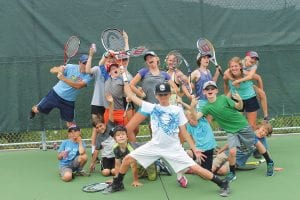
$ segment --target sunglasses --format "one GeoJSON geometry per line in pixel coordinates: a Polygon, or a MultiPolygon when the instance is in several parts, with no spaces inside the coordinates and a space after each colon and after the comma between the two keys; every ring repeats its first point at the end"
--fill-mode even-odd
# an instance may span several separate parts
{"type": "Polygon", "coordinates": [[[205,88],[206,91],[213,90],[217,89],[213,86],[209,86],[205,88]]]}
{"type": "Polygon", "coordinates": [[[167,94],[158,94],[158,96],[166,96],[170,93],[165,93],[167,94]]]}

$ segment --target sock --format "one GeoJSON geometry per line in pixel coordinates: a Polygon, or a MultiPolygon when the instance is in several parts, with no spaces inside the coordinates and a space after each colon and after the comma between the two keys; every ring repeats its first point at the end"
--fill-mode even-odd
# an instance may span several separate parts
{"type": "Polygon", "coordinates": [[[213,178],[210,180],[215,183],[220,187],[223,185],[223,181],[218,177],[219,176],[213,175],[213,178]]]}
{"type": "Polygon", "coordinates": [[[95,150],[95,146],[93,145],[92,144],[91,153],[93,154],[95,150]]]}
{"type": "Polygon", "coordinates": [[[266,163],[272,163],[273,161],[270,157],[267,151],[266,152],[262,154],[266,161],[266,163]]]}
{"type": "Polygon", "coordinates": [[[230,165],[230,173],[231,171],[234,175],[235,173],[235,165],[230,165]]]}

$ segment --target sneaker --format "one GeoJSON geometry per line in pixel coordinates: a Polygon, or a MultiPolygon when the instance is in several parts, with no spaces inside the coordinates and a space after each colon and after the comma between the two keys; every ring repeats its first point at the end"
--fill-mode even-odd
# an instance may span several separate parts
{"type": "Polygon", "coordinates": [[[120,183],[113,182],[112,184],[111,184],[101,192],[104,194],[108,194],[124,190],[124,186],[122,182],[120,183]]]}
{"type": "Polygon", "coordinates": [[[267,167],[266,176],[273,176],[274,174],[274,162],[271,162],[267,164],[267,167]]]}
{"type": "Polygon", "coordinates": [[[235,180],[236,180],[236,175],[234,173],[230,172],[226,175],[225,180],[228,181],[230,183],[235,180]]]}
{"type": "Polygon", "coordinates": [[[229,182],[227,180],[223,180],[223,183],[221,187],[220,188],[219,195],[223,197],[228,197],[230,192],[229,182]]]}
{"type": "Polygon", "coordinates": [[[269,121],[269,118],[270,117],[266,116],[263,118],[263,121],[266,125],[269,121]]]}
{"type": "Polygon", "coordinates": [[[156,166],[154,163],[152,164],[146,168],[146,169],[148,180],[153,181],[155,181],[157,178],[157,173],[156,166]]]}
{"type": "Polygon", "coordinates": [[[35,117],[36,113],[34,112],[32,111],[34,110],[31,110],[29,115],[29,119],[33,119],[35,117]]]}
{"type": "Polygon", "coordinates": [[[188,183],[188,179],[184,176],[183,176],[178,180],[177,180],[181,187],[186,188],[188,183]]]}
{"type": "Polygon", "coordinates": [[[157,160],[155,164],[157,165],[157,171],[161,174],[165,174],[169,176],[173,175],[172,174],[171,170],[170,170],[166,164],[160,159],[161,160],[157,160]]]}
{"type": "Polygon", "coordinates": [[[78,171],[74,174],[77,176],[86,176],[84,177],[89,176],[91,175],[83,170],[79,170],[81,171],[78,171]]]}

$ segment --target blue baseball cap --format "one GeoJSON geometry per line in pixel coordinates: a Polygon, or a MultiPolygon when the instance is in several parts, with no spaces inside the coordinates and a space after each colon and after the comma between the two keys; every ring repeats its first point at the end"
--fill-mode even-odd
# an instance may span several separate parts
{"type": "Polygon", "coordinates": [[[80,56],[79,61],[84,64],[86,63],[88,59],[88,55],[84,54],[80,56]]]}

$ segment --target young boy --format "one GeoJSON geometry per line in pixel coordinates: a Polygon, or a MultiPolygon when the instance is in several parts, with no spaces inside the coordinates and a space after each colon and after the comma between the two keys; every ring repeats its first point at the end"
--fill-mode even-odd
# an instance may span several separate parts
{"type": "Polygon", "coordinates": [[[181,145],[179,139],[178,133],[180,131],[197,157],[201,157],[201,152],[197,150],[191,138],[186,131],[185,124],[187,121],[181,107],[169,104],[169,100],[171,93],[170,85],[167,83],[160,83],[155,86],[155,95],[159,102],[159,104],[153,104],[142,100],[133,94],[128,84],[126,75],[124,75],[123,79],[125,83],[125,91],[128,97],[135,103],[141,107],[141,111],[150,114],[151,119],[152,139],[147,143],[131,152],[124,158],[118,174],[113,180],[112,185],[104,192],[109,193],[120,191],[124,189],[123,179],[131,163],[133,163],[137,161],[145,168],[160,158],[164,158],[169,163],[176,173],[184,172],[188,168],[190,168],[198,175],[215,183],[221,188],[220,193],[221,196],[229,196],[229,188],[228,181],[222,180],[209,171],[203,168],[193,161],[193,159],[189,157],[181,145]]]}
{"type": "MultiPolygon", "coordinates": [[[[236,163],[236,156],[237,148],[243,151],[248,151],[254,149],[254,138],[255,134],[244,116],[240,114],[238,110],[240,110],[243,106],[243,102],[241,98],[237,93],[231,95],[237,102],[234,101],[225,95],[217,96],[218,91],[216,83],[213,81],[207,81],[203,86],[203,92],[206,96],[209,102],[202,108],[202,112],[198,112],[196,117],[200,118],[209,114],[213,116],[213,117],[219,125],[227,134],[227,141],[229,149],[229,154],[228,159],[230,167],[230,171],[226,177],[226,179],[230,182],[236,179],[235,171],[236,163]]],[[[267,171],[267,175],[272,175],[274,164],[272,160],[269,160],[268,165],[267,171]]],[[[192,99],[191,107],[194,108],[197,104],[196,98],[192,99]]],[[[193,108],[190,112],[195,112],[193,108]]]]}
{"type": "MultiPolygon", "coordinates": [[[[255,132],[255,146],[258,151],[265,157],[267,163],[271,163],[273,162],[268,153],[263,141],[272,134],[272,127],[269,123],[267,124],[262,124],[255,132]]],[[[219,151],[213,163],[212,171],[217,174],[224,175],[228,173],[229,169],[227,159],[228,155],[228,152],[222,152],[227,149],[228,145],[226,145],[221,149],[223,150],[219,151]]],[[[239,168],[243,168],[245,165],[247,160],[248,160],[252,153],[252,151],[242,151],[238,150],[237,152],[236,159],[236,167],[239,168]]],[[[272,176],[274,172],[273,170],[267,170],[267,176],[272,176]]],[[[273,167],[272,165],[268,165],[267,167],[273,167]]]]}
{"type": "Polygon", "coordinates": [[[69,139],[63,141],[58,150],[57,159],[58,157],[59,163],[59,168],[61,179],[66,182],[68,182],[72,180],[73,176],[73,172],[77,175],[88,176],[88,174],[83,171],[83,168],[87,161],[86,149],[86,145],[82,139],[80,135],[80,128],[76,126],[68,128],[68,135],[69,139]]]}
{"type": "Polygon", "coordinates": [[[114,170],[115,162],[115,157],[113,151],[113,147],[115,143],[115,141],[109,134],[112,128],[115,126],[112,112],[113,112],[114,103],[113,99],[111,95],[106,95],[106,98],[109,103],[109,119],[106,125],[104,122],[104,120],[102,116],[98,116],[98,118],[93,121],[93,127],[95,127],[97,135],[96,138],[96,143],[95,150],[92,155],[92,160],[90,166],[90,172],[94,171],[96,163],[98,159],[99,150],[101,150],[101,158],[102,156],[101,165],[101,171],[102,175],[106,176],[115,175],[115,168],[114,170]]]}

